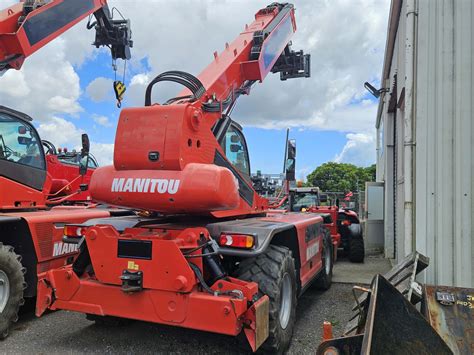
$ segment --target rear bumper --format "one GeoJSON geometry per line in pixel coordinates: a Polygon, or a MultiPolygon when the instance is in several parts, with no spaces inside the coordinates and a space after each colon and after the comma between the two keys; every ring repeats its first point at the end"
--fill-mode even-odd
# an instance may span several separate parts
{"type": "Polygon", "coordinates": [[[247,299],[233,299],[227,296],[215,296],[202,292],[180,293],[157,290],[145,290],[134,293],[124,293],[119,286],[102,284],[96,281],[88,280],[80,280],[68,267],[43,274],[38,286],[38,312],[47,305],[53,310],[61,309],[103,316],[107,315],[178,326],[231,335],[237,335],[242,329],[242,317],[247,310],[247,299]],[[52,285],[56,286],[56,292],[53,291],[52,285]],[[54,298],[54,302],[50,301],[54,298]]]}
{"type": "Polygon", "coordinates": [[[85,243],[75,264],[39,274],[36,312],[39,317],[46,309],[56,310],[61,309],[103,316],[112,316],[177,326],[235,336],[244,330],[251,346],[255,351],[268,335],[268,296],[258,297],[258,285],[223,275],[211,276],[212,267],[220,268],[206,259],[203,241],[210,240],[207,230],[201,227],[181,229],[164,228],[160,226],[149,226],[145,228],[128,228],[121,234],[109,225],[97,225],[86,229],[85,243]],[[85,270],[90,266],[90,274],[85,270]]]}
{"type": "MultiPolygon", "coordinates": [[[[147,289],[134,293],[124,293],[120,286],[103,284],[95,280],[78,278],[70,266],[50,271],[41,275],[38,284],[37,306],[36,311],[37,316],[41,316],[46,309],[56,310],[60,309],[104,316],[113,316],[188,328],[235,336],[244,329],[250,344],[254,351],[261,345],[268,336],[268,308],[269,300],[267,296],[262,297],[249,307],[249,301],[246,297],[238,298],[222,295],[214,295],[196,290],[188,293],[184,293],[147,289]]],[[[240,282],[231,278],[230,281],[240,282]]]]}

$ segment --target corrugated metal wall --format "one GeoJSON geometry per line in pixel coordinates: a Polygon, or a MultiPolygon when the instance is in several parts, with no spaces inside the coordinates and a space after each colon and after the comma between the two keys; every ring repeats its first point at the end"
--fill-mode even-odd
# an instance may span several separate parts
{"type": "MultiPolygon", "coordinates": [[[[474,63],[474,0],[418,0],[415,33],[415,65],[414,128],[415,132],[414,183],[414,248],[431,258],[430,266],[424,276],[425,282],[469,287],[474,287],[474,225],[472,221],[474,213],[474,122],[474,63]]],[[[404,100],[400,95],[406,83],[405,68],[405,52],[407,20],[406,1],[392,0],[392,11],[399,7],[400,13],[391,58],[384,58],[389,69],[384,74],[384,87],[392,89],[381,101],[380,119],[384,122],[379,128],[384,130],[384,157],[378,159],[383,165],[384,172],[379,174],[385,180],[385,225],[387,257],[392,257],[391,248],[395,247],[395,256],[398,260],[407,253],[403,226],[404,196],[403,191],[405,179],[410,178],[404,175],[403,139],[404,121],[404,100]],[[397,73],[397,104],[396,114],[388,112],[388,102],[393,93],[393,78],[397,73]],[[390,141],[395,115],[397,133],[392,137],[397,138],[396,143],[390,141]],[[389,162],[393,155],[398,161],[396,167],[389,162]],[[396,206],[396,221],[395,226],[393,209],[389,206],[396,206]],[[397,175],[394,185],[393,176],[396,171],[397,175]],[[387,239],[392,238],[391,245],[387,239]]]]}
{"type": "Polygon", "coordinates": [[[474,28],[472,23],[474,16],[474,6],[472,0],[420,0],[418,4],[418,19],[415,129],[416,129],[416,159],[415,164],[416,198],[415,213],[416,229],[416,249],[431,257],[432,261],[427,276],[427,282],[468,286],[474,286],[474,244],[472,240],[474,233],[472,219],[474,210],[473,187],[474,169],[473,120],[474,78],[473,62],[474,52],[474,28]]]}

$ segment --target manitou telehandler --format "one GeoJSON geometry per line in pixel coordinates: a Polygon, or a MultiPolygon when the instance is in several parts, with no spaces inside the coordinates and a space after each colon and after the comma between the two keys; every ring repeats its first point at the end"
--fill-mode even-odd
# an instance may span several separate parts
{"type": "Polygon", "coordinates": [[[364,242],[362,228],[357,213],[348,209],[340,208],[337,203],[331,203],[328,205],[324,205],[321,197],[322,195],[317,187],[295,187],[289,189],[288,207],[290,211],[303,211],[311,213],[319,213],[325,217],[325,225],[329,230],[333,239],[333,243],[336,249],[341,248],[347,256],[351,262],[363,262],[365,257],[364,242]]]}
{"type": "MultiPolygon", "coordinates": [[[[93,171],[86,172],[85,163],[93,167],[93,161],[88,158],[88,138],[84,136],[83,158],[82,174],[78,173],[79,162],[75,153],[76,165],[70,164],[72,157],[67,154],[58,154],[49,142],[42,143],[30,117],[22,113],[0,105],[0,340],[7,337],[11,323],[17,320],[19,307],[24,303],[24,299],[36,296],[37,274],[70,263],[77,252],[77,246],[63,243],[63,226],[67,223],[80,223],[91,218],[125,214],[130,212],[117,209],[107,209],[91,203],[89,193],[85,189],[93,171]],[[68,204],[69,206],[51,207],[60,204],[68,204]]],[[[128,20],[113,20],[105,0],[25,0],[0,11],[0,75],[8,69],[19,69],[27,57],[63,33],[88,15],[94,15],[97,21],[87,26],[96,29],[95,46],[108,46],[111,50],[113,60],[130,58],[131,39],[130,24],[128,20]]],[[[124,88],[119,81],[114,85],[119,102],[124,88]]]]}
{"type": "Polygon", "coordinates": [[[126,108],[121,111],[116,134],[113,166],[96,168],[89,188],[93,199],[114,205],[149,211],[150,217],[124,217],[113,220],[99,219],[65,227],[67,242],[79,244],[80,253],[74,264],[41,274],[38,285],[37,315],[41,315],[47,308],[69,310],[88,314],[88,318],[101,320],[105,317],[122,317],[237,336],[243,330],[253,351],[261,346],[268,351],[280,353],[288,349],[295,323],[297,297],[315,281],[322,288],[330,288],[332,273],[332,253],[331,238],[319,215],[306,213],[268,213],[268,201],[256,194],[251,183],[248,151],[241,127],[228,116],[238,96],[249,93],[253,84],[264,79],[269,72],[280,73],[280,79],[310,76],[310,57],[289,49],[290,40],[296,29],[293,5],[273,3],[257,12],[253,22],[219,54],[215,52],[213,62],[197,77],[181,71],[171,71],[160,74],[146,88],[145,107],[126,108]],[[170,81],[184,85],[187,89],[163,104],[153,103],[152,91],[156,83],[170,81]]]}
{"type": "Polygon", "coordinates": [[[352,262],[363,262],[365,256],[364,243],[362,229],[357,213],[349,209],[339,208],[339,201],[330,201],[325,194],[321,194],[318,187],[298,187],[295,177],[296,151],[296,144],[295,140],[289,139],[289,128],[287,134],[285,151],[284,168],[285,179],[280,193],[270,206],[275,212],[284,210],[292,212],[318,213],[323,219],[324,225],[331,235],[334,252],[334,260],[337,260],[338,249],[341,247],[352,262]]]}

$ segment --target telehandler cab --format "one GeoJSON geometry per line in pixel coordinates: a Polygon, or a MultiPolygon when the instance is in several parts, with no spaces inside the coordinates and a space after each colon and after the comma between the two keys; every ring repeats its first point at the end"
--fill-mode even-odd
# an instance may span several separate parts
{"type": "Polygon", "coordinates": [[[314,282],[324,289],[330,288],[333,262],[331,238],[320,215],[305,213],[271,213],[267,200],[257,194],[252,187],[247,145],[240,126],[228,116],[238,96],[249,93],[253,84],[264,79],[270,72],[279,73],[282,80],[310,75],[310,56],[290,50],[289,44],[296,27],[293,5],[273,3],[257,12],[254,22],[246,26],[242,33],[219,54],[215,53],[213,62],[197,77],[181,71],[164,72],[151,81],[146,90],[144,107],[126,108],[121,111],[115,139],[114,165],[97,168],[91,180],[90,189],[93,199],[113,205],[147,211],[148,217],[97,218],[82,224],[67,225],[64,232],[68,242],[79,245],[80,254],[72,265],[41,274],[38,285],[37,312],[38,317],[47,309],[62,309],[86,313],[90,319],[100,320],[106,317],[120,317],[202,330],[236,336],[243,331],[253,351],[261,348],[276,353],[283,353],[289,346],[295,324],[297,297],[314,282]],[[180,83],[187,88],[177,96],[162,104],[152,102],[152,91],[156,84],[164,81],[180,83]]]}
{"type": "Polygon", "coordinates": [[[91,176],[83,166],[88,163],[88,136],[83,134],[82,160],[75,166],[67,166],[58,157],[45,152],[37,131],[32,124],[29,116],[14,110],[0,106],[0,340],[7,337],[11,323],[17,320],[19,307],[24,304],[24,298],[32,298],[36,296],[37,274],[72,262],[74,256],[77,252],[77,246],[63,243],[63,227],[65,223],[81,223],[91,218],[106,217],[128,213],[122,210],[99,207],[89,201],[86,188],[91,176]],[[82,174],[78,173],[78,167],[82,165],[82,174]],[[57,206],[67,202],[70,206],[57,206]]]}

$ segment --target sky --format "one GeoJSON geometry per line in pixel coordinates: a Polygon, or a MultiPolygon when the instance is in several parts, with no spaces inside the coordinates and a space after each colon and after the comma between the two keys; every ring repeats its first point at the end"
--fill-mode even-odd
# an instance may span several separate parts
{"type": "MultiPolygon", "coordinates": [[[[252,172],[277,173],[282,171],[286,129],[290,127],[290,137],[297,140],[297,179],[303,179],[318,166],[327,161],[345,162],[367,167],[375,162],[375,122],[377,102],[362,86],[366,80],[378,86],[382,68],[390,0],[295,0],[297,31],[292,40],[294,50],[303,50],[311,55],[311,78],[280,81],[278,75],[269,75],[264,81],[253,88],[251,94],[240,98],[233,112],[233,119],[243,125],[250,152],[252,172]]],[[[10,70],[0,77],[0,104],[25,112],[32,117],[42,138],[52,141],[57,146],[73,148],[80,145],[80,133],[88,132],[91,140],[91,150],[101,165],[112,164],[115,130],[120,110],[116,107],[112,85],[114,78],[109,50],[93,48],[94,32],[86,30],[85,20],[28,58],[20,71],[10,70]]],[[[127,63],[125,75],[127,87],[122,107],[143,106],[146,84],[156,75],[167,70],[183,70],[196,75],[212,61],[214,51],[222,51],[226,42],[231,42],[253,19],[256,12],[270,3],[270,0],[144,0],[140,2],[129,0],[108,0],[109,6],[118,8],[123,15],[131,20],[133,37],[132,60],[127,63]]],[[[174,96],[178,88],[165,86],[154,98],[158,101],[174,96]]],[[[118,61],[117,78],[123,77],[123,61],[118,61]]],[[[0,9],[17,2],[12,0],[0,0],[0,9]]]]}

